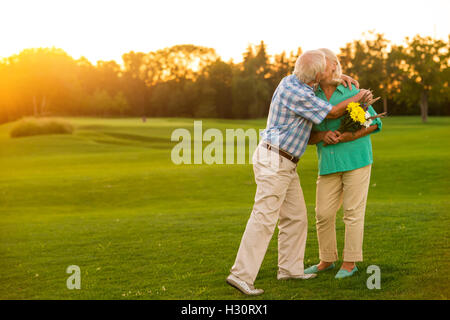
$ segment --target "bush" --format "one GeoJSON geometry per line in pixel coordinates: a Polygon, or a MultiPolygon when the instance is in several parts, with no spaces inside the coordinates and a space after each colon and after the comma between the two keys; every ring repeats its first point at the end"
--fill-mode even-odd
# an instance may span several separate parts
{"type": "Polygon", "coordinates": [[[10,132],[10,137],[20,137],[37,135],[56,134],[72,134],[74,129],[72,125],[66,121],[58,119],[42,118],[25,118],[22,119],[14,125],[10,132]]]}

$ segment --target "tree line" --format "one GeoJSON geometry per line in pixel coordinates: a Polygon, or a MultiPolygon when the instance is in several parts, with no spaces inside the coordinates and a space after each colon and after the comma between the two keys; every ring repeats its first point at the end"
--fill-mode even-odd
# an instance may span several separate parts
{"type": "MultiPolygon", "coordinates": [[[[114,61],[98,61],[95,66],[84,57],[76,60],[59,48],[40,48],[26,49],[17,54],[0,60],[0,123],[12,121],[24,116],[63,115],[73,116],[136,117],[178,117],[247,119],[267,116],[272,95],[279,82],[283,77],[292,73],[297,57],[303,52],[300,46],[296,52],[268,55],[265,42],[261,41],[258,45],[249,45],[244,53],[242,62],[223,61],[214,49],[192,45],[179,45],[147,53],[131,51],[122,55],[122,66],[114,61]]],[[[375,106],[378,112],[386,111],[391,115],[412,115],[421,114],[425,122],[428,115],[450,115],[450,53],[449,42],[421,36],[406,38],[404,45],[394,45],[381,34],[370,32],[369,37],[348,43],[338,53],[344,72],[357,79],[362,87],[372,89],[375,95],[382,97],[382,102],[375,106]]]]}

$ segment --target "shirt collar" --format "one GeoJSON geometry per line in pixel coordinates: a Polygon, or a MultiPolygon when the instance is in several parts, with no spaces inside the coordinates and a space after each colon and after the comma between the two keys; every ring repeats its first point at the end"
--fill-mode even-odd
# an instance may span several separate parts
{"type": "Polygon", "coordinates": [[[323,93],[323,91],[320,85],[321,84],[319,84],[316,91],[316,94],[321,93],[323,93]]]}
{"type": "Polygon", "coordinates": [[[312,87],[305,83],[299,80],[296,75],[292,74],[292,77],[294,80],[295,81],[302,85],[304,85],[306,88],[312,90],[310,91],[314,91],[313,87],[312,87]]]}
{"type": "Polygon", "coordinates": [[[344,94],[345,87],[341,84],[339,84],[336,89],[338,91],[342,94],[344,94]]]}
{"type": "Polygon", "coordinates": [[[311,86],[307,84],[302,82],[306,87],[312,91],[314,91],[313,87],[311,87],[311,86]]]}

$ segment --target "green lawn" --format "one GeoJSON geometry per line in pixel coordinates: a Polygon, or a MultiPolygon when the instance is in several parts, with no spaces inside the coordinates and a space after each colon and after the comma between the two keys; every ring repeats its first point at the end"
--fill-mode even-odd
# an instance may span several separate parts
{"type": "MultiPolygon", "coordinates": [[[[234,260],[252,206],[255,187],[251,165],[174,165],[170,160],[170,134],[177,127],[193,128],[193,119],[150,119],[145,123],[137,119],[66,118],[77,127],[73,135],[52,135],[10,139],[9,134],[12,124],[0,125],[0,299],[246,299],[243,295],[227,285],[225,279],[234,260]],[[77,264],[81,269],[81,290],[67,290],[66,285],[66,267],[77,264]]],[[[274,235],[256,282],[266,293],[256,299],[449,299],[450,233],[450,118],[432,118],[424,126],[418,117],[394,117],[385,119],[382,132],[373,136],[374,162],[365,221],[364,262],[358,264],[360,271],[357,276],[339,281],[334,279],[335,272],[321,274],[315,279],[307,281],[276,281],[277,261],[277,241],[274,235]],[[381,290],[368,290],[366,269],[370,264],[381,267],[381,290]]],[[[317,159],[314,145],[309,147],[299,164],[299,173],[308,208],[309,228],[305,260],[306,267],[318,261],[318,249],[314,221],[315,181],[317,174],[317,159]]],[[[263,128],[265,119],[255,121],[205,120],[203,128],[263,128]]],[[[337,220],[338,249],[342,257],[344,229],[341,210],[337,220]]]]}

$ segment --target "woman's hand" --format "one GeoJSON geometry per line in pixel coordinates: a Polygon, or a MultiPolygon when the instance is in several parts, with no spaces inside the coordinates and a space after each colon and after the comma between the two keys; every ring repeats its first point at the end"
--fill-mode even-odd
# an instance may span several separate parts
{"type": "Polygon", "coordinates": [[[342,133],[336,130],[334,132],[338,139],[338,143],[342,142],[346,142],[353,141],[355,137],[354,133],[348,132],[346,132],[342,133]]]}
{"type": "Polygon", "coordinates": [[[355,132],[348,132],[340,133],[338,130],[334,131],[335,134],[338,138],[338,143],[343,142],[347,142],[351,141],[356,140],[374,132],[378,127],[377,123],[376,125],[372,125],[367,128],[363,127],[359,130],[355,132]]]}
{"type": "Polygon", "coordinates": [[[339,139],[335,132],[331,131],[327,131],[324,135],[322,141],[323,139],[324,144],[322,145],[325,146],[332,144],[335,144],[339,142],[339,139]]]}

